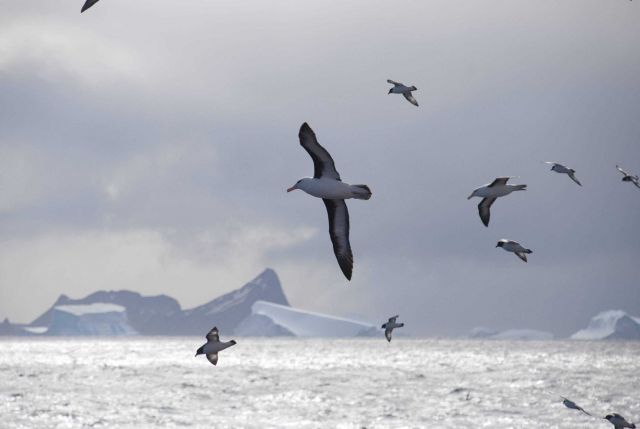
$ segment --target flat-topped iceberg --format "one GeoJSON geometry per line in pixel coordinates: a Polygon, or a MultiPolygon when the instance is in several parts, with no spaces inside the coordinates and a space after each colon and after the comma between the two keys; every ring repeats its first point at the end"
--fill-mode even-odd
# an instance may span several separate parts
{"type": "Polygon", "coordinates": [[[252,336],[273,335],[291,335],[299,337],[353,337],[376,331],[373,325],[353,320],[299,309],[264,301],[256,301],[252,306],[252,313],[239,327],[235,333],[239,335],[252,336]],[[258,321],[262,323],[253,323],[258,321]]]}
{"type": "Polygon", "coordinates": [[[587,328],[579,331],[572,335],[570,339],[583,340],[599,340],[608,339],[640,340],[640,318],[630,316],[622,310],[608,310],[600,313],[591,319],[587,328]]]}
{"type": "Polygon", "coordinates": [[[106,335],[110,336],[133,335],[138,334],[129,324],[127,320],[127,316],[125,307],[110,303],[91,303],[93,304],[60,305],[53,308],[51,324],[45,334],[50,335],[75,336],[89,335],[96,336],[106,335]]]}

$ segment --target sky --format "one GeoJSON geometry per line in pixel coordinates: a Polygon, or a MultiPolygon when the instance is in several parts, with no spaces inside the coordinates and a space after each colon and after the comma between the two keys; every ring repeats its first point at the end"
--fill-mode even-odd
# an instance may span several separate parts
{"type": "Polygon", "coordinates": [[[268,266],[278,272],[289,300],[295,307],[378,322],[399,313],[410,334],[430,336],[465,335],[474,327],[539,329],[564,337],[582,328],[600,311],[619,308],[640,317],[640,189],[622,181],[615,165],[640,174],[640,3],[620,0],[485,0],[365,1],[103,0],[81,15],[82,1],[48,0],[33,2],[0,1],[0,231],[0,317],[27,323],[46,310],[61,293],[77,299],[99,289],[173,295],[187,309],[243,285],[268,266]],[[333,255],[323,203],[301,192],[284,192],[300,178],[314,174],[311,159],[298,143],[298,127],[306,120],[332,155],[344,182],[369,184],[374,196],[368,201],[349,201],[354,268],[353,281],[346,282],[333,255]],[[529,188],[495,202],[489,228],[482,226],[477,211],[478,199],[466,199],[475,188],[507,174],[529,188]],[[389,95],[386,78],[417,86],[418,109],[398,95],[389,95]],[[532,249],[528,264],[494,246],[500,238],[513,239],[532,249]],[[583,187],[548,169],[543,160],[560,161],[576,170],[583,187]]]}

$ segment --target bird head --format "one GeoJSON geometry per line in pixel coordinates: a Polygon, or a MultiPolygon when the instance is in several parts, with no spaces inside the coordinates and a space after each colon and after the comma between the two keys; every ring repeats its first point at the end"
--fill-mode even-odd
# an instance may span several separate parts
{"type": "Polygon", "coordinates": [[[389,88],[388,94],[392,94],[393,88],[391,88],[390,90],[389,88]]]}
{"type": "Polygon", "coordinates": [[[233,345],[237,344],[235,340],[231,340],[230,343],[232,345],[233,345]]]}
{"type": "Polygon", "coordinates": [[[502,241],[498,241],[496,247],[502,247],[504,246],[504,242],[502,241]]]}
{"type": "Polygon", "coordinates": [[[297,189],[299,189],[298,186],[302,180],[303,179],[300,179],[291,187],[287,189],[287,192],[289,192],[293,191],[297,189]]]}
{"type": "Polygon", "coordinates": [[[467,198],[468,200],[475,196],[476,196],[477,190],[477,189],[473,191],[471,195],[467,198]]]}

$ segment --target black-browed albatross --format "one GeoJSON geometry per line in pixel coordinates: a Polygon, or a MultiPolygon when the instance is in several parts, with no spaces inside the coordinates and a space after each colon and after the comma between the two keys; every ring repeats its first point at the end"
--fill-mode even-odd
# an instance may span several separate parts
{"type": "Polygon", "coordinates": [[[328,152],[319,144],[314,132],[305,121],[301,127],[299,133],[300,144],[310,155],[314,164],[314,178],[302,178],[286,191],[289,192],[299,189],[317,198],[322,198],[327,210],[329,222],[329,232],[336,258],[343,273],[347,279],[351,281],[353,265],[353,258],[349,240],[349,216],[345,200],[351,198],[367,200],[372,196],[369,186],[361,184],[352,185],[342,182],[333,160],[328,152]]]}
{"type": "Polygon", "coordinates": [[[507,181],[512,177],[500,177],[495,179],[492,183],[485,185],[474,190],[468,198],[477,197],[483,198],[481,202],[478,205],[479,215],[483,224],[488,227],[490,218],[490,208],[497,198],[505,196],[514,191],[525,190],[527,185],[515,185],[507,184],[507,181]]]}

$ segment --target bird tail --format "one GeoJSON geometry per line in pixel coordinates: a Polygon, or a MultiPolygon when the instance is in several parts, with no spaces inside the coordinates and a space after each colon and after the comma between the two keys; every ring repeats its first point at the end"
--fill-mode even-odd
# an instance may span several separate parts
{"type": "Polygon", "coordinates": [[[520,190],[526,190],[527,186],[526,184],[521,184],[523,185],[515,185],[515,190],[519,191],[520,190]]]}
{"type": "Polygon", "coordinates": [[[399,325],[398,323],[398,327],[404,327],[404,323],[400,323],[399,325]]]}
{"type": "Polygon", "coordinates": [[[531,254],[532,252],[533,251],[529,249],[525,249],[524,252],[524,253],[531,254]]]}
{"type": "Polygon", "coordinates": [[[414,86],[413,85],[410,89],[413,91],[417,90],[418,89],[414,86]]]}
{"type": "Polygon", "coordinates": [[[363,184],[355,184],[357,185],[352,185],[351,184],[350,189],[353,195],[353,198],[358,199],[367,200],[371,198],[372,194],[372,193],[368,186],[363,184]]]}

